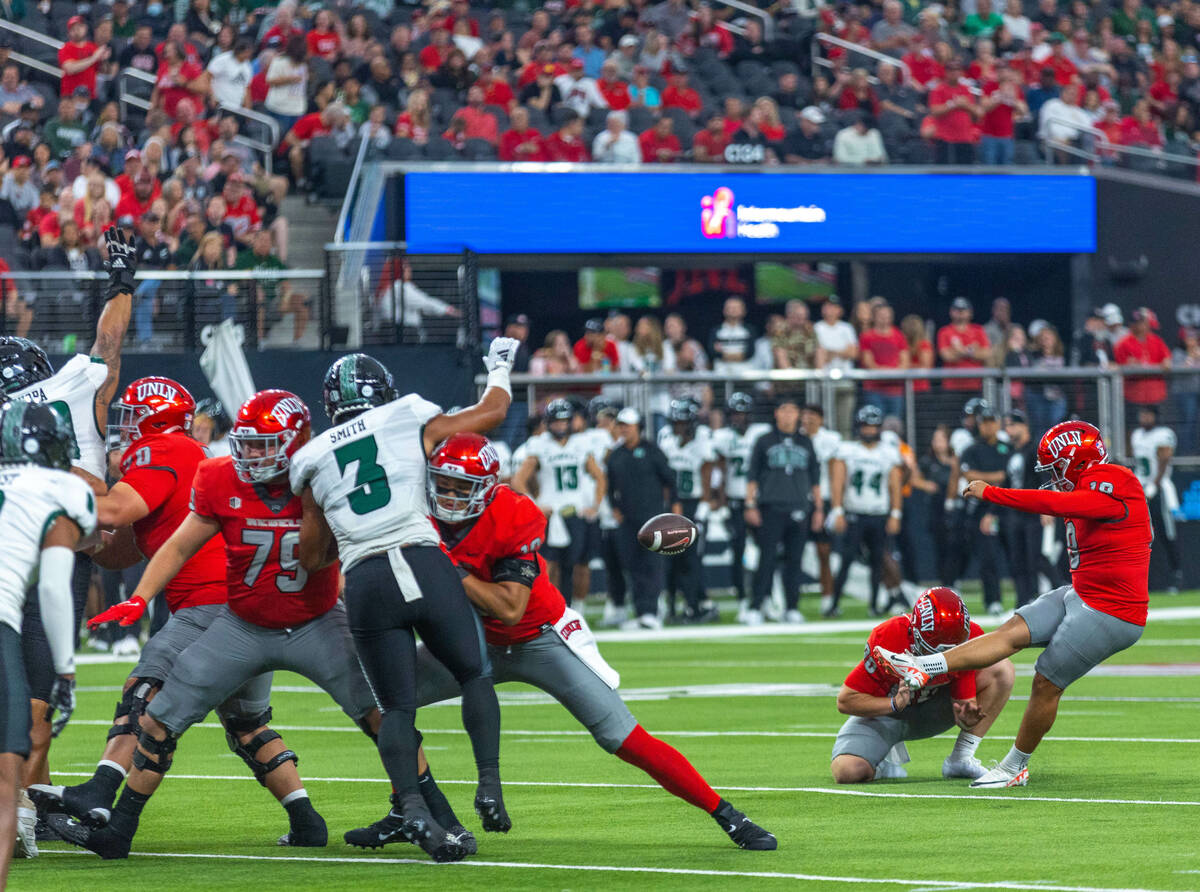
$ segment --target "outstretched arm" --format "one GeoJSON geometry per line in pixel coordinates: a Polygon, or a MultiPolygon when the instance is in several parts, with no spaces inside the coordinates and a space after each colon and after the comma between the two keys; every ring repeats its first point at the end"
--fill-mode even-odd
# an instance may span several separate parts
{"type": "Polygon", "coordinates": [[[1101,520],[1120,520],[1128,514],[1128,507],[1125,502],[1114,495],[1096,490],[1076,490],[1068,492],[1022,489],[1005,489],[975,481],[964,491],[964,496],[978,498],[989,503],[1016,508],[1025,512],[1063,517],[1074,517],[1101,520]]]}
{"type": "Polygon", "coordinates": [[[430,454],[440,442],[456,433],[465,432],[484,433],[493,429],[503,422],[512,400],[509,378],[519,345],[517,339],[501,337],[493,340],[484,362],[488,372],[487,387],[478,403],[453,414],[441,414],[429,420],[424,429],[423,442],[426,454],[430,454]]]}
{"type": "Polygon", "coordinates": [[[107,369],[106,379],[96,393],[95,402],[96,419],[101,431],[107,426],[109,405],[116,391],[120,377],[121,347],[130,322],[135,258],[133,244],[114,226],[105,232],[105,244],[108,254],[105,265],[110,277],[107,287],[105,306],[97,322],[96,338],[90,355],[104,361],[107,369]]]}

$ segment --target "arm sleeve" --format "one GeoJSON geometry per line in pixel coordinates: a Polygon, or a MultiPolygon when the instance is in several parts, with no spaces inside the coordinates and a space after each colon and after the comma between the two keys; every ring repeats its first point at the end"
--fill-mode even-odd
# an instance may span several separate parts
{"type": "Polygon", "coordinates": [[[749,465],[747,472],[747,479],[758,483],[761,473],[766,449],[765,444],[765,435],[757,437],[752,450],[749,465]]]}
{"type": "Polygon", "coordinates": [[[1078,490],[1067,492],[1021,489],[1011,490],[989,485],[984,489],[982,497],[984,501],[1003,506],[1016,508],[1023,511],[1062,517],[1076,517],[1100,520],[1117,520],[1125,516],[1128,508],[1124,501],[1116,496],[1093,490],[1078,490]]]}
{"type": "Polygon", "coordinates": [[[86,536],[94,532],[97,526],[97,513],[95,497],[91,488],[78,477],[73,475],[67,475],[67,483],[61,498],[61,502],[66,514],[80,529],[82,536],[86,536]]]}
{"type": "Polygon", "coordinates": [[[74,614],[71,585],[74,566],[74,552],[60,545],[41,550],[38,590],[41,618],[51,651],[55,672],[60,675],[74,673],[74,614]]]}

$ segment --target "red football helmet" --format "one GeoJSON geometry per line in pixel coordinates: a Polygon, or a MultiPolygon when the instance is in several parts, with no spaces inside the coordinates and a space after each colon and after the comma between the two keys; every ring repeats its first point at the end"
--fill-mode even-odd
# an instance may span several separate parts
{"type": "Polygon", "coordinates": [[[910,620],[910,629],[914,653],[925,655],[947,650],[966,641],[969,636],[970,614],[960,596],[950,587],[934,587],[925,591],[915,602],[910,620]]]}
{"type": "Polygon", "coordinates": [[[491,501],[499,481],[500,463],[497,451],[487,438],[473,433],[458,433],[447,439],[435,449],[428,464],[427,490],[431,509],[437,518],[448,523],[461,523],[480,516],[491,501]]]}
{"type": "Polygon", "coordinates": [[[1099,429],[1090,423],[1079,421],[1066,421],[1053,426],[1042,437],[1038,447],[1036,471],[1050,471],[1052,479],[1041,487],[1067,491],[1073,490],[1081,473],[1093,464],[1106,463],[1109,459],[1109,454],[1099,429]]]}
{"type": "Polygon", "coordinates": [[[107,432],[111,442],[114,436],[122,449],[142,437],[175,432],[189,432],[195,408],[195,401],[185,387],[172,379],[155,376],[138,379],[129,384],[112,408],[116,415],[116,422],[109,424],[107,432]]]}
{"type": "Polygon", "coordinates": [[[258,392],[241,406],[228,436],[233,464],[238,478],[247,483],[264,483],[287,473],[293,455],[309,439],[311,418],[306,404],[293,393],[278,388],[258,392]]]}

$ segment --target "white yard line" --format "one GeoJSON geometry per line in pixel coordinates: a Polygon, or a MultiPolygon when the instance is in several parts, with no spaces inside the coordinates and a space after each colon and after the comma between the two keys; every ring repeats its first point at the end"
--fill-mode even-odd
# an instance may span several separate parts
{"type": "MultiPolygon", "coordinates": [[[[716,789],[724,791],[766,793],[805,793],[825,795],[883,798],[947,800],[988,800],[1080,804],[1200,807],[1200,800],[1168,800],[1034,796],[1021,793],[911,793],[847,788],[843,787],[716,785],[716,789]]],[[[661,791],[661,787],[656,784],[562,781],[507,781],[503,784],[510,787],[650,790],[661,791]]],[[[255,779],[249,774],[219,775],[180,774],[170,771],[165,777],[176,780],[247,781],[255,779]]],[[[336,777],[304,776],[305,783],[354,783],[387,785],[387,778],[336,777]]],[[[454,780],[438,779],[440,785],[476,786],[477,780],[454,780]]],[[[64,777],[92,777],[92,772],[55,771],[54,775],[64,777]]]]}
{"type": "MultiPolygon", "coordinates": [[[[644,874],[751,879],[781,879],[794,881],[955,889],[1042,890],[1046,892],[1160,892],[1156,890],[1137,888],[1082,886],[1010,881],[978,882],[958,880],[939,880],[823,875],[769,871],[739,871],[607,865],[534,863],[468,860],[451,865],[436,865],[426,859],[374,857],[265,856],[251,855],[134,852],[133,857],[171,858],[268,862],[287,862],[374,865],[414,864],[446,870],[462,870],[471,867],[553,871],[644,874]]],[[[82,852],[46,850],[45,854],[88,854],[82,852]]]]}

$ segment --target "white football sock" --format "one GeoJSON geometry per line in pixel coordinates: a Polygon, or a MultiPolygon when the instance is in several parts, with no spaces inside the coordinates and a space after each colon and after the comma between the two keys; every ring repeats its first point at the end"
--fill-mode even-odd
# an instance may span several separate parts
{"type": "Polygon", "coordinates": [[[983,738],[964,730],[960,730],[951,754],[951,758],[959,759],[962,758],[970,758],[974,756],[983,738]]]}
{"type": "Polygon", "coordinates": [[[917,656],[913,658],[914,663],[921,669],[932,676],[942,675],[948,672],[947,662],[944,654],[939,653],[928,656],[917,656]]]}
{"type": "Polygon", "coordinates": [[[1017,749],[1015,744],[1000,763],[1000,767],[1013,772],[1018,772],[1026,767],[1032,754],[1025,753],[1017,749]]]}
{"type": "Polygon", "coordinates": [[[302,787],[286,795],[280,800],[280,804],[285,807],[295,801],[302,799],[309,798],[306,789],[302,787]]]}

